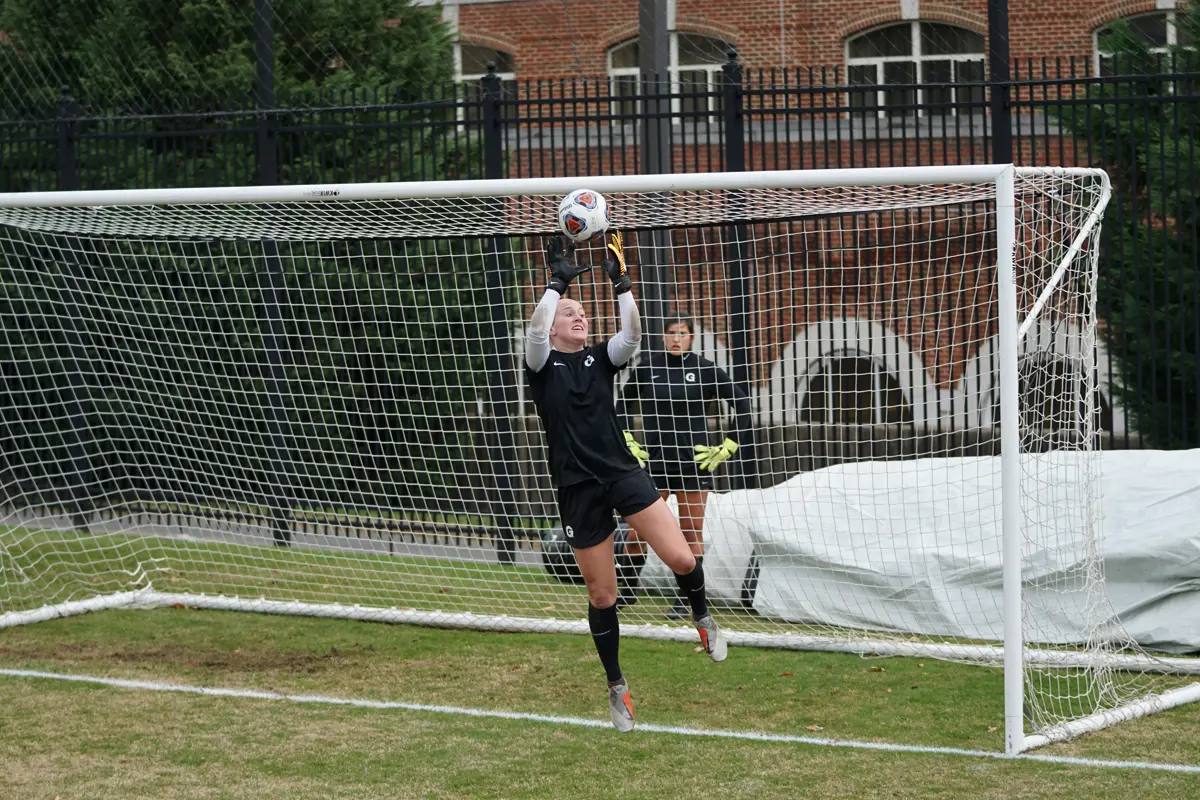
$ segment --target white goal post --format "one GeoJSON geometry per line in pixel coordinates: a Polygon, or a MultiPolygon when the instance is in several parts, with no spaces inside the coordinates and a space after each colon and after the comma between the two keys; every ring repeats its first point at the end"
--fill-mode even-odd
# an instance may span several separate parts
{"type": "MultiPolygon", "coordinates": [[[[751,443],[722,469],[703,516],[707,578],[732,644],[939,658],[1004,667],[1006,752],[1015,753],[1198,698],[1200,683],[1165,691],[1164,674],[1200,674],[1200,661],[1152,655],[1125,631],[1106,594],[1098,454],[1112,401],[1099,392],[1096,291],[1100,228],[1111,187],[1101,170],[964,166],[297,186],[0,194],[0,251],[4,257],[0,336],[9,390],[0,424],[0,628],[105,608],[169,605],[499,630],[586,633],[584,594],[565,560],[554,561],[556,511],[519,358],[522,329],[546,279],[542,248],[562,194],[585,186],[608,195],[614,228],[624,230],[648,333],[642,359],[671,319],[689,318],[695,351],[720,366],[751,404],[748,424],[719,401],[707,413],[714,436],[745,423],[751,443]]],[[[622,611],[626,635],[690,641],[694,631],[662,620],[666,606],[650,562],[642,578],[643,601],[622,611]]],[[[602,274],[573,287],[602,335],[616,326],[602,274]]],[[[639,436],[656,434],[644,401],[629,422],[639,436]]],[[[594,243],[580,257],[599,262],[594,243]]]]}

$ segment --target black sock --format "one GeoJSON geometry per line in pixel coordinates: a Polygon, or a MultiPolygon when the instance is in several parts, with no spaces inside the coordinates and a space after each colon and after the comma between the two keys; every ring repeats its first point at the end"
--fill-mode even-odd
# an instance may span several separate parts
{"type": "Polygon", "coordinates": [[[622,679],[622,674],[619,664],[619,622],[615,604],[603,609],[597,608],[589,603],[588,616],[589,626],[597,652],[606,672],[608,681],[611,685],[622,679]]]}
{"type": "Polygon", "coordinates": [[[647,557],[645,553],[623,553],[617,557],[617,571],[618,583],[621,588],[628,590],[628,594],[635,595],[640,585],[640,571],[643,567],[647,557]]]}
{"type": "MultiPolygon", "coordinates": [[[[676,599],[677,604],[690,607],[691,605],[690,599],[680,583],[680,588],[677,594],[676,599]]],[[[703,556],[696,556],[696,569],[699,570],[702,566],[703,560],[703,556]]]]}
{"type": "Polygon", "coordinates": [[[682,596],[689,602],[692,610],[693,618],[698,620],[708,614],[704,583],[704,577],[701,557],[697,558],[695,568],[692,572],[685,575],[676,573],[675,577],[682,596]]]}

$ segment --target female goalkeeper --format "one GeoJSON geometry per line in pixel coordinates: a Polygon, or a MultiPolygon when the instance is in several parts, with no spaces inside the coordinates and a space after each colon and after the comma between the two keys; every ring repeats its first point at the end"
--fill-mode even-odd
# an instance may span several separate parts
{"type": "MultiPolygon", "coordinates": [[[[732,381],[728,374],[706,358],[692,351],[695,327],[689,317],[675,317],[664,326],[664,350],[646,355],[624,387],[619,417],[627,420],[630,405],[642,413],[645,449],[626,431],[625,438],[633,455],[647,467],[664,499],[672,492],[677,496],[680,524],[698,563],[703,563],[703,525],[708,493],[713,487],[712,472],[737,451],[749,433],[750,406],[746,393],[732,381]],[[734,411],[734,427],[720,445],[709,445],[707,404],[716,399],[726,401],[734,411]]],[[[645,549],[632,529],[622,552],[619,606],[635,603],[639,572],[645,561],[645,549]]],[[[679,597],[667,614],[668,619],[681,619],[687,611],[683,599],[679,597]]]]}
{"type": "Polygon", "coordinates": [[[547,243],[547,260],[552,278],[532,316],[525,347],[527,382],[546,433],[550,473],[556,486],[560,519],[587,587],[589,628],[608,679],[610,716],[615,727],[623,733],[633,729],[634,717],[628,686],[618,663],[619,633],[613,536],[615,508],[673,571],[682,595],[688,598],[701,643],[712,661],[724,661],[727,645],[707,609],[703,573],[675,519],[628,448],[614,408],[614,376],[631,358],[641,338],[640,319],[625,263],[620,234],[613,233],[603,265],[619,302],[621,331],[605,343],[588,345],[589,324],[581,304],[563,296],[572,280],[591,267],[574,264],[574,247],[556,236],[547,243]]]}

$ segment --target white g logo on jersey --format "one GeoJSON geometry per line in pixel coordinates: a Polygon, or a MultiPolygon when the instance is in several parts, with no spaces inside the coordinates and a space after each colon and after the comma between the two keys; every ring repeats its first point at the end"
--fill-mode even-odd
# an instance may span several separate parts
{"type": "Polygon", "coordinates": [[[590,367],[594,362],[594,358],[592,355],[588,355],[584,362],[584,367],[590,367]]]}
{"type": "Polygon", "coordinates": [[[696,382],[696,374],[693,372],[689,372],[685,374],[685,381],[691,383],[696,382]]]}
{"type": "Polygon", "coordinates": [[[574,532],[573,527],[569,525],[565,527],[564,531],[567,538],[574,538],[574,532]]]}

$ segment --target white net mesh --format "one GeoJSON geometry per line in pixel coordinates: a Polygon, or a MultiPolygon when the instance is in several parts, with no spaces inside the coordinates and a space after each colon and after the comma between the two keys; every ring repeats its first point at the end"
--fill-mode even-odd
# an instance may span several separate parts
{"type": "MultiPolygon", "coordinates": [[[[587,598],[561,541],[540,431],[519,364],[524,326],[546,280],[542,248],[558,196],[0,209],[6,392],[0,442],[0,612],[20,612],[127,591],[185,593],[194,603],[509,629],[580,630],[587,598]]],[[[711,445],[738,428],[744,444],[718,471],[705,507],[677,492],[671,502],[703,542],[708,589],[733,639],[999,663],[1002,638],[996,214],[993,184],[609,194],[615,226],[629,231],[629,255],[653,350],[664,324],[683,314],[693,321],[689,348],[717,365],[748,397],[748,416],[719,398],[702,407],[711,445]]],[[[1105,423],[1096,390],[1095,261],[1102,174],[1021,171],[1017,183],[1017,302],[1027,323],[1020,351],[1026,643],[1055,651],[1028,667],[1029,715],[1038,729],[1111,707],[1151,688],[1099,657],[1115,653],[1148,662],[1113,619],[1104,587],[1099,529],[1098,430],[1105,423]]],[[[623,611],[629,633],[689,636],[684,628],[663,628],[675,581],[653,556],[638,575],[640,602],[623,611]]],[[[597,273],[572,288],[601,336],[616,330],[610,291],[597,273]]],[[[628,411],[635,435],[661,444],[664,423],[644,394],[628,411]]],[[[596,245],[581,255],[598,264],[596,245]]]]}

